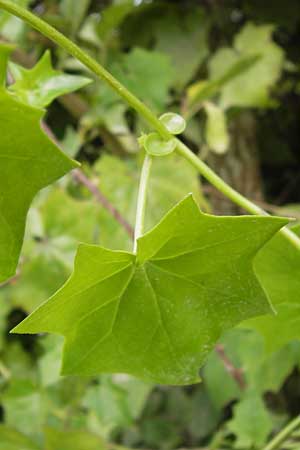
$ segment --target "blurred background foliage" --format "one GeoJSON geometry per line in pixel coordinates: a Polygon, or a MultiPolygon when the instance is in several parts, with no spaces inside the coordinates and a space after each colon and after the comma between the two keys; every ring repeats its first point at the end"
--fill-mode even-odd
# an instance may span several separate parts
{"type": "MultiPolygon", "coordinates": [[[[0,287],[0,369],[1,399],[0,450],[90,450],[136,448],[169,450],[179,448],[257,450],[291,418],[300,413],[300,343],[292,340],[272,353],[265,353],[263,337],[255,331],[236,329],[226,335],[211,355],[202,371],[203,383],[185,388],[153,386],[124,375],[107,375],[95,378],[59,377],[59,370],[62,342],[59,337],[9,335],[8,331],[57,289],[70,275],[75,251],[79,242],[97,243],[111,248],[131,249],[140,162],[137,138],[146,125],[108,88],[63,51],[19,20],[0,12],[0,35],[2,40],[17,44],[11,60],[8,82],[21,101],[48,108],[44,129],[67,153],[82,162],[82,168],[40,193],[30,211],[22,256],[17,275],[0,287]],[[91,78],[94,82],[89,84],[82,76],[91,78]]],[[[185,116],[188,125],[182,138],[227,181],[241,192],[271,212],[300,218],[300,72],[300,0],[262,2],[258,0],[180,0],[176,1],[142,0],[15,0],[20,4],[29,8],[70,37],[105,66],[158,114],[171,110],[185,116]]],[[[149,195],[147,229],[156,224],[165,212],[186,194],[192,192],[203,210],[217,214],[239,214],[243,212],[202,181],[187,163],[175,155],[155,160],[149,195]]],[[[300,448],[296,432],[282,449],[300,448]]]]}

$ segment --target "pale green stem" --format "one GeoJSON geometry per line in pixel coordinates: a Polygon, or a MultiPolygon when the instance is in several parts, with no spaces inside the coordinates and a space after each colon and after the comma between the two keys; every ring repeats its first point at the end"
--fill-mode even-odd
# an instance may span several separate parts
{"type": "MultiPolygon", "coordinates": [[[[159,133],[162,138],[167,140],[173,137],[166,128],[152,112],[149,108],[134,95],[117,80],[104,68],[65,36],[47,23],[22,7],[8,0],[0,0],[0,8],[5,10],[22,19],[67,51],[94,73],[101,78],[108,84],[159,133]]],[[[265,211],[243,196],[233,189],[214,172],[185,145],[177,138],[177,152],[192,164],[199,172],[206,179],[221,192],[235,203],[252,214],[267,215],[265,211]]],[[[300,239],[292,232],[289,229],[285,228],[280,231],[294,246],[300,249],[300,239]]]]}
{"type": "Polygon", "coordinates": [[[139,188],[138,194],[136,214],[135,228],[134,237],[134,243],[133,252],[136,253],[137,251],[137,241],[139,237],[143,234],[144,228],[145,215],[147,198],[147,189],[150,177],[150,173],[152,164],[152,157],[146,153],[141,173],[139,188]]]}
{"type": "Polygon", "coordinates": [[[281,444],[285,442],[300,425],[300,415],[293,420],[279,433],[265,446],[263,450],[278,450],[282,449],[281,444]]]}
{"type": "MultiPolygon", "coordinates": [[[[201,174],[205,178],[228,198],[232,200],[233,202],[252,214],[261,215],[268,215],[268,213],[258,206],[240,194],[225,182],[208,166],[192,152],[189,149],[186,145],[179,140],[177,140],[177,152],[180,154],[194,166],[201,174]]],[[[300,240],[297,235],[286,227],[285,227],[280,230],[281,234],[293,245],[300,250],[300,240]]]]}

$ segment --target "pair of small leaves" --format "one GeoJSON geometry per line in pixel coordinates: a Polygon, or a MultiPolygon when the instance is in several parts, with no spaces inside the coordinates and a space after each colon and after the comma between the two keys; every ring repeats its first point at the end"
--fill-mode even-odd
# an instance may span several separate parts
{"type": "Polygon", "coordinates": [[[150,381],[163,384],[189,384],[199,381],[198,372],[208,353],[215,344],[221,333],[247,318],[271,312],[268,301],[253,272],[252,259],[260,247],[288,222],[284,219],[267,217],[215,217],[200,212],[192,197],[188,196],[168,213],[157,226],[138,240],[137,254],[108,250],[98,246],[81,245],[76,256],[74,273],[64,287],[12,331],[19,333],[32,333],[47,332],[65,335],[65,340],[62,374],[93,375],[102,372],[125,372],[150,381]]]}
{"type": "Polygon", "coordinates": [[[78,164],[67,157],[60,150],[41,130],[40,123],[44,115],[42,108],[59,95],[73,90],[87,84],[89,80],[62,74],[52,69],[50,61],[50,54],[46,53],[40,62],[31,70],[26,70],[14,65],[10,67],[17,82],[10,87],[10,93],[4,86],[6,77],[8,56],[11,48],[4,44],[0,48],[0,79],[2,83],[0,90],[0,132],[1,136],[0,153],[1,164],[0,169],[0,281],[6,280],[15,273],[22,245],[26,218],[28,210],[33,198],[39,190],[55,181],[77,166],[78,164]]]}
{"type": "MultiPolygon", "coordinates": [[[[139,140],[140,146],[145,149],[148,154],[152,156],[164,156],[169,154],[173,152],[176,148],[177,143],[175,137],[168,140],[163,140],[157,132],[154,132],[147,135],[142,135],[139,140]]],[[[184,130],[186,125],[184,119],[180,115],[173,113],[164,113],[159,119],[164,125],[169,132],[173,135],[181,134],[184,130]]]]}

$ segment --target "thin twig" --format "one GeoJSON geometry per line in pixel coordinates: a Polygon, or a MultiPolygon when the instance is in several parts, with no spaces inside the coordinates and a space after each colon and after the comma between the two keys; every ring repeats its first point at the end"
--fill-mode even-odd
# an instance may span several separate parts
{"type": "Polygon", "coordinates": [[[226,370],[229,374],[233,378],[240,388],[243,391],[246,387],[246,381],[245,381],[243,369],[235,367],[232,362],[225,353],[224,346],[220,344],[217,344],[215,348],[216,351],[223,363],[226,370]]]}
{"type": "Polygon", "coordinates": [[[132,227],[120,213],[109,201],[103,194],[97,186],[79,169],[72,170],[72,175],[73,179],[85,186],[94,197],[98,203],[100,203],[127,232],[129,236],[133,239],[134,237],[134,231],[132,227]]]}

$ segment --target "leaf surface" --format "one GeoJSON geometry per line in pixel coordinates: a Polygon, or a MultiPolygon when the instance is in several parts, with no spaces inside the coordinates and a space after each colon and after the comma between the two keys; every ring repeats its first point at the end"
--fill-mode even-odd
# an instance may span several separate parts
{"type": "MultiPolygon", "coordinates": [[[[253,328],[260,332],[265,338],[266,349],[269,351],[276,351],[293,339],[300,339],[300,320],[299,316],[300,310],[300,251],[283,237],[280,233],[272,238],[262,250],[257,255],[255,259],[255,271],[259,279],[269,296],[276,310],[276,315],[257,318],[247,321],[244,325],[248,328],[253,328]]],[[[295,228],[296,233],[299,234],[299,226],[295,228]]]]}
{"type": "Polygon", "coordinates": [[[46,332],[61,334],[66,337],[62,370],[64,374],[92,375],[101,372],[122,372],[162,384],[189,384],[199,381],[199,368],[222,332],[249,317],[271,312],[267,299],[253,272],[252,259],[259,248],[287,221],[280,218],[258,217],[219,217],[207,215],[200,212],[192,196],[188,196],[168,213],[156,227],[139,239],[137,255],[124,252],[108,250],[98,246],[80,245],[75,262],[74,273],[64,287],[12,331],[19,333],[31,333],[46,332]]]}
{"type": "Polygon", "coordinates": [[[10,88],[18,97],[22,101],[38,108],[42,108],[49,105],[54,99],[60,96],[77,90],[91,83],[91,80],[85,77],[74,75],[70,75],[53,69],[51,62],[51,55],[49,51],[46,51],[38,63],[31,69],[26,69],[14,63],[10,63],[9,67],[15,81],[15,82],[10,88]]]}
{"type": "Polygon", "coordinates": [[[235,434],[237,438],[236,448],[244,449],[255,448],[262,448],[265,443],[268,436],[272,430],[272,423],[271,416],[260,396],[254,393],[250,393],[243,398],[234,408],[234,417],[228,424],[229,430],[235,434]]]}
{"type": "Polygon", "coordinates": [[[0,275],[0,281],[4,280],[13,275],[15,272],[23,240],[26,216],[32,199],[38,191],[61,177],[78,165],[62,153],[42,131],[39,124],[43,116],[43,111],[26,105],[17,100],[14,96],[2,88],[0,92],[0,132],[1,136],[0,151],[0,275]]]}
{"type": "Polygon", "coordinates": [[[25,435],[19,432],[15,429],[11,427],[1,424],[0,427],[0,450],[41,450],[41,447],[35,443],[29,438],[25,435]]]}

